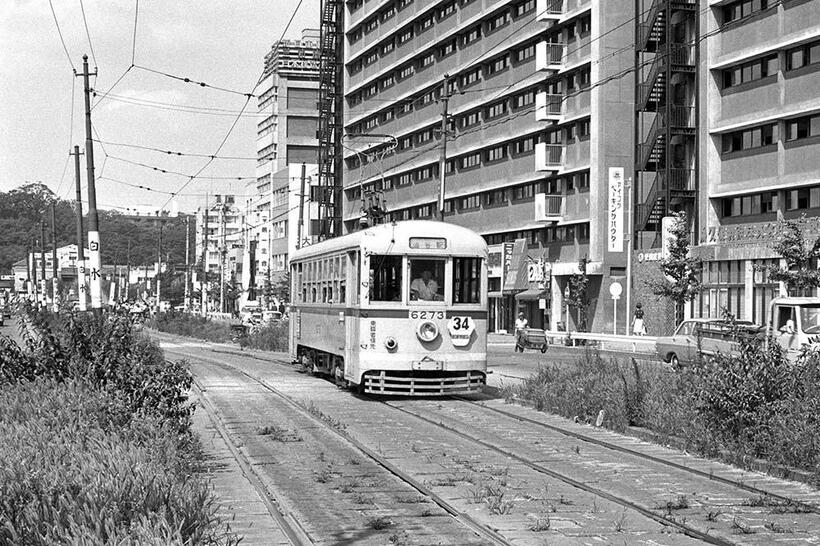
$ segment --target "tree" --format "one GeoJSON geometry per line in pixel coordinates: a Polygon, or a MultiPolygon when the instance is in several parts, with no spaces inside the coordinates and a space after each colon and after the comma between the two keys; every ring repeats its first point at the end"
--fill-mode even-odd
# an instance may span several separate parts
{"type": "Polygon", "coordinates": [[[589,278],[587,274],[588,257],[584,256],[579,261],[578,268],[578,272],[571,275],[568,282],[569,290],[569,296],[567,299],[567,305],[576,312],[576,324],[579,331],[587,331],[588,326],[587,321],[589,307],[591,303],[588,292],[589,278]]]}
{"type": "Polygon", "coordinates": [[[779,231],[777,241],[772,245],[772,249],[783,257],[786,262],[786,267],[770,266],[763,268],[767,271],[769,280],[785,283],[788,295],[795,296],[811,294],[813,288],[820,287],[820,272],[817,268],[817,262],[820,258],[820,236],[811,244],[806,238],[801,225],[806,222],[804,214],[799,220],[781,220],[778,225],[779,231]]]}
{"type": "Polygon", "coordinates": [[[273,286],[271,291],[273,296],[278,300],[282,302],[290,302],[290,296],[291,276],[289,271],[284,274],[280,275],[273,286]]]}
{"type": "Polygon", "coordinates": [[[693,300],[701,292],[701,286],[698,274],[700,270],[701,260],[689,256],[690,246],[690,235],[687,215],[683,210],[672,214],[674,219],[668,238],[668,255],[661,260],[660,264],[663,278],[649,283],[655,295],[674,301],[675,309],[676,324],[682,322],[685,303],[693,300]]]}

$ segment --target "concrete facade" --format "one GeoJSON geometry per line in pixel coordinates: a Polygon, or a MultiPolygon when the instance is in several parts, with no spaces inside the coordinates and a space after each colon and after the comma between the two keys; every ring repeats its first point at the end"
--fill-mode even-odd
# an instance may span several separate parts
{"type": "Polygon", "coordinates": [[[357,229],[366,195],[383,193],[389,220],[437,217],[442,98],[449,95],[444,220],[481,232],[490,245],[514,244],[507,263],[491,281],[493,324],[499,329],[509,329],[517,309],[525,309],[533,325],[553,327],[564,320],[563,292],[581,257],[589,258],[591,330],[612,331],[613,311],[608,289],[611,282],[625,280],[626,251],[607,251],[608,177],[610,167],[623,167],[628,173],[633,163],[633,79],[622,75],[633,65],[633,3],[622,0],[423,0],[393,1],[347,2],[345,64],[345,116],[344,223],[347,231],[357,229]],[[542,273],[530,276],[531,264],[542,273]]]}

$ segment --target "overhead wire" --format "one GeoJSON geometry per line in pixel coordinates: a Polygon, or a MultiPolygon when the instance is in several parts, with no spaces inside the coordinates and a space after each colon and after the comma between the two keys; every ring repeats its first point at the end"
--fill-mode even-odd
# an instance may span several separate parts
{"type": "Polygon", "coordinates": [[[135,15],[133,28],[132,49],[131,65],[133,66],[135,63],[136,43],[137,33],[137,28],[139,8],[139,0],[135,0],[135,15]]]}
{"type": "Polygon", "coordinates": [[[230,160],[239,160],[258,161],[258,157],[242,156],[214,156],[213,154],[191,153],[169,150],[148,146],[124,143],[109,142],[93,139],[100,144],[106,144],[110,146],[116,146],[140,149],[169,155],[195,157],[199,157],[219,159],[230,160]]]}
{"type": "Polygon", "coordinates": [[[70,105],[70,111],[69,132],[68,145],[69,151],[66,157],[66,160],[61,178],[55,194],[59,197],[64,181],[67,168],[71,155],[71,149],[73,142],[73,131],[74,109],[75,97],[76,77],[72,76],[71,80],[72,82],[72,87],[70,105]]]}
{"type": "Polygon", "coordinates": [[[86,15],[84,8],[83,0],[78,0],[81,8],[82,17],[89,46],[92,57],[95,67],[95,73],[98,65],[97,61],[89,31],[86,15]]]}
{"type": "MultiPolygon", "coordinates": [[[[105,155],[110,159],[149,169],[164,174],[169,174],[189,178],[199,178],[209,180],[248,180],[255,179],[255,177],[241,176],[230,177],[226,176],[201,176],[198,174],[192,175],[187,173],[166,169],[152,165],[116,156],[109,154],[105,155]]],[[[211,163],[217,156],[206,156],[211,163]]],[[[198,172],[201,173],[202,169],[198,172]]]]}
{"type": "Polygon", "coordinates": [[[72,70],[76,71],[75,65],[74,65],[67,48],[60,26],[53,6],[52,0],[48,0],[51,11],[59,37],[67,59],[72,69],[72,70]]]}

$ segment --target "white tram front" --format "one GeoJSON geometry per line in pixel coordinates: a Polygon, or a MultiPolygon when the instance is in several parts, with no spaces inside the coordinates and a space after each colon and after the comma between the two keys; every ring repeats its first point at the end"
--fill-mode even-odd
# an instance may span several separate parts
{"type": "Polygon", "coordinates": [[[380,225],[296,250],[291,259],[292,290],[291,295],[290,346],[291,357],[318,373],[331,374],[337,379],[368,393],[406,395],[438,395],[470,392],[480,389],[486,378],[487,318],[487,246],[483,238],[466,228],[432,221],[406,221],[380,225]]]}

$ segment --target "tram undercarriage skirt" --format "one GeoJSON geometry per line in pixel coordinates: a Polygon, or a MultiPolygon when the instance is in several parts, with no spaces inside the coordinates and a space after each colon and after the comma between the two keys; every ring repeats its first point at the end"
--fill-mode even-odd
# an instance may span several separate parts
{"type": "Polygon", "coordinates": [[[392,371],[374,371],[366,372],[363,380],[364,386],[364,392],[376,394],[414,396],[430,396],[455,394],[479,391],[486,381],[486,377],[483,372],[475,371],[453,372],[429,372],[425,373],[417,372],[410,374],[406,372],[392,371]]]}

